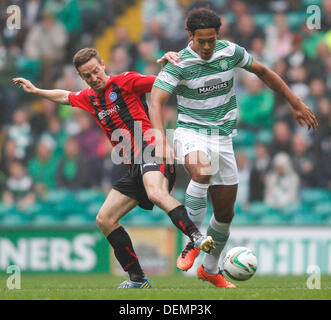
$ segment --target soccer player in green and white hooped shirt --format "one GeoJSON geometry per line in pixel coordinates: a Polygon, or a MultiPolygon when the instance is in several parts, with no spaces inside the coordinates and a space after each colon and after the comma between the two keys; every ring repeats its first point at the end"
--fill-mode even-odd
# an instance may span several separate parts
{"type": "MultiPolygon", "coordinates": [[[[190,40],[188,46],[180,52],[180,59],[173,64],[167,64],[158,76],[152,89],[149,112],[151,123],[157,138],[156,156],[160,157],[169,163],[179,159],[184,165],[192,177],[185,194],[185,204],[190,217],[199,228],[201,226],[207,207],[207,192],[209,191],[213,207],[213,214],[206,233],[213,236],[216,247],[211,253],[205,256],[197,271],[198,277],[210,282],[215,286],[231,288],[236,287],[224,278],[219,271],[219,257],[229,237],[230,225],[234,215],[234,207],[238,183],[238,173],[232,145],[232,136],[236,135],[237,105],[234,87],[234,68],[243,68],[255,74],[269,87],[282,95],[287,99],[294,117],[300,125],[315,129],[318,124],[312,111],[293,93],[279,76],[250,56],[245,49],[236,44],[223,40],[218,40],[221,23],[219,16],[213,11],[206,9],[195,9],[188,14],[186,26],[190,40]],[[164,129],[161,109],[174,91],[176,91],[178,106],[178,114],[177,127],[174,134],[174,150],[168,143],[164,129]]],[[[177,267],[186,271],[192,266],[199,253],[189,241],[177,260],[177,267]]]]}

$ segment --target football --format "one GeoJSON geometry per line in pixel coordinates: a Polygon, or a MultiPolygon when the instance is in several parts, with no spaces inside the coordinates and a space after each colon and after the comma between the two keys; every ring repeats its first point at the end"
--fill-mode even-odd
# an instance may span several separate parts
{"type": "Polygon", "coordinates": [[[257,269],[257,257],[253,251],[245,247],[234,247],[228,251],[223,261],[223,268],[226,275],[233,280],[242,281],[250,279],[255,273],[257,269]]]}

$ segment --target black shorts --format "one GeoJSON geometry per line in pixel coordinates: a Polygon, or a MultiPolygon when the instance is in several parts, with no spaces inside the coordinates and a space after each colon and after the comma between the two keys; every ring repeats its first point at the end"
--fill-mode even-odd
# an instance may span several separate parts
{"type": "Polygon", "coordinates": [[[153,210],[154,205],[149,199],[146,192],[143,182],[142,177],[144,173],[151,171],[158,171],[162,172],[168,181],[168,186],[169,192],[171,191],[174,185],[176,175],[175,170],[175,166],[173,166],[173,172],[171,172],[169,165],[153,163],[145,163],[141,164],[126,165],[127,171],[122,178],[120,178],[112,188],[116,190],[125,195],[135,199],[138,201],[140,207],[147,210],[153,210]]]}

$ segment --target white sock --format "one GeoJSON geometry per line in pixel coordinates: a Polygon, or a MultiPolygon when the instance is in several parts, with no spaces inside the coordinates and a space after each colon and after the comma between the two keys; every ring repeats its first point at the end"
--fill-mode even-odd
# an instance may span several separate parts
{"type": "Polygon", "coordinates": [[[215,249],[212,250],[210,254],[205,254],[203,259],[203,263],[204,270],[208,273],[213,274],[217,274],[219,271],[219,261],[221,253],[223,250],[228,239],[230,234],[229,230],[230,226],[230,223],[221,223],[216,221],[213,215],[210,221],[207,231],[207,235],[211,235],[214,241],[215,249]]]}
{"type": "Polygon", "coordinates": [[[185,206],[189,217],[198,228],[200,229],[202,225],[207,209],[207,195],[209,184],[201,184],[192,180],[191,180],[186,190],[185,197],[185,206]]]}

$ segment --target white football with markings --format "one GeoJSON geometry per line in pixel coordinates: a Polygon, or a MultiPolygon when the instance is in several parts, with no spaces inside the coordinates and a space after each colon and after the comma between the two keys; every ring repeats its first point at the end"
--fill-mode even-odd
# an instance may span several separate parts
{"type": "Polygon", "coordinates": [[[256,272],[258,264],[256,255],[253,251],[248,248],[244,247],[234,247],[227,252],[223,261],[223,268],[226,275],[233,280],[242,281],[250,279],[256,272]]]}

